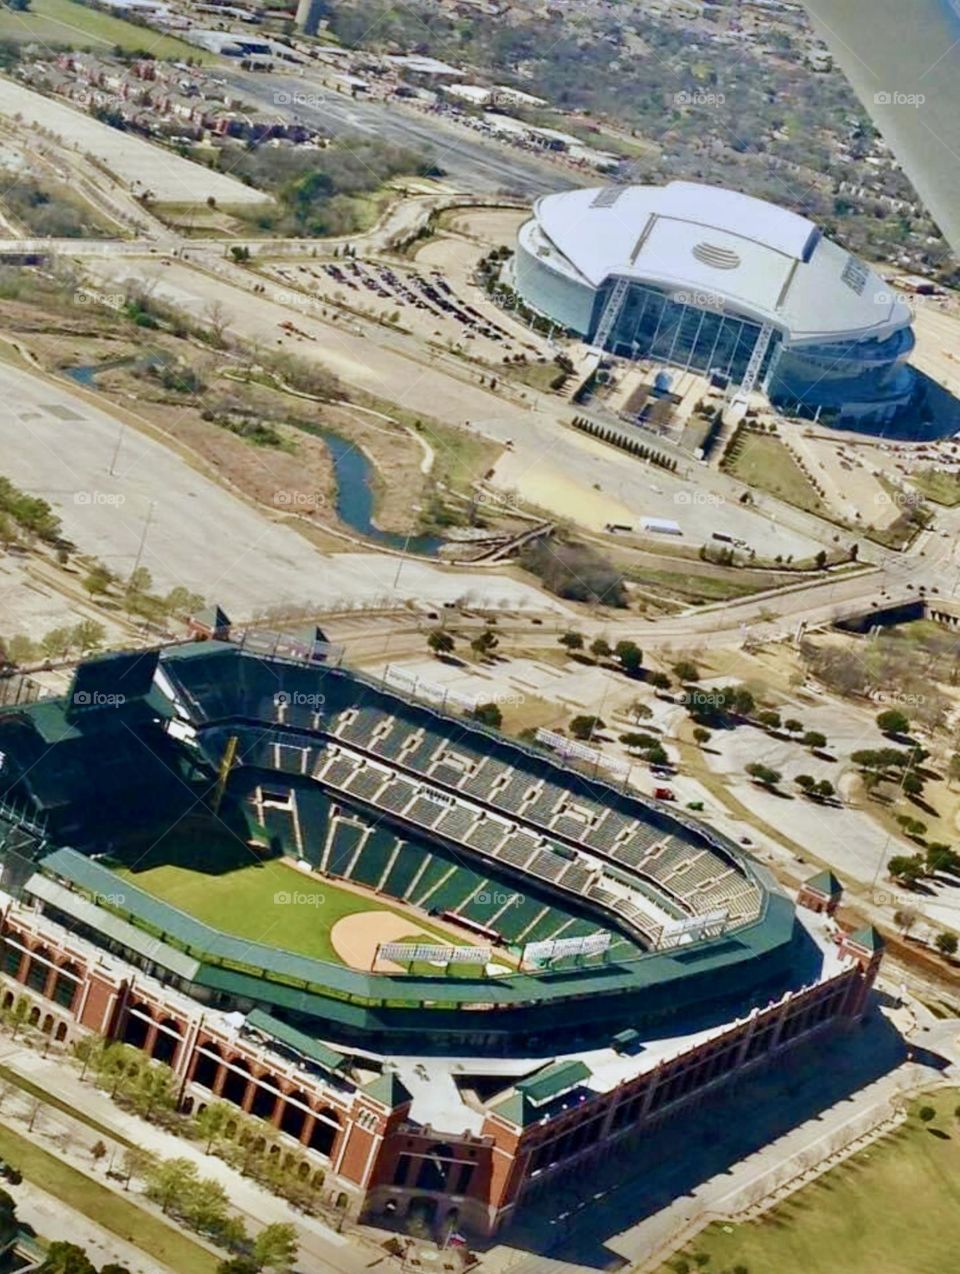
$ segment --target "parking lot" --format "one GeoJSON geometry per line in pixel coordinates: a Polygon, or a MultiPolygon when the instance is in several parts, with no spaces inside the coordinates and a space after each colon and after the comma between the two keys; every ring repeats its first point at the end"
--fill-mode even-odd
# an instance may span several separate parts
{"type": "Polygon", "coordinates": [[[438,343],[488,363],[497,364],[519,353],[539,353],[542,342],[521,328],[522,334],[488,301],[479,302],[479,296],[467,300],[439,268],[409,268],[372,260],[345,259],[297,265],[287,263],[264,267],[265,274],[296,289],[287,298],[291,308],[310,306],[312,297],[321,304],[352,309],[396,324],[428,343],[438,343]]]}

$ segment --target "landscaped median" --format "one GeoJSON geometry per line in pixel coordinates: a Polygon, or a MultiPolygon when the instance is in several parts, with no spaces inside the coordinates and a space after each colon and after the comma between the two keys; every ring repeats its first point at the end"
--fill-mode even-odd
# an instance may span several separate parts
{"type": "Polygon", "coordinates": [[[91,1178],[7,1127],[0,1125],[0,1156],[19,1170],[25,1179],[90,1219],[119,1238],[134,1245],[174,1271],[188,1271],[192,1274],[215,1274],[220,1258],[156,1216],[138,1207],[135,1203],[91,1178]]]}

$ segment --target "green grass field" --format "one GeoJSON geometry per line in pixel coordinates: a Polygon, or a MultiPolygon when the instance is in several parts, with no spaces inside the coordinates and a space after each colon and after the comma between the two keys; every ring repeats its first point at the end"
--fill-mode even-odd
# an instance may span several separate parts
{"type": "Polygon", "coordinates": [[[5,1127],[0,1127],[0,1155],[20,1170],[25,1180],[33,1183],[127,1242],[131,1243],[169,1268],[199,1274],[215,1274],[219,1259],[175,1228],[140,1208],[131,1200],[116,1193],[5,1127]]]}
{"type": "Polygon", "coordinates": [[[954,507],[960,504],[960,475],[952,472],[940,471],[930,468],[913,473],[910,480],[919,493],[929,500],[947,507],[954,507]]]}
{"type": "Polygon", "coordinates": [[[408,918],[444,946],[458,941],[407,911],[371,894],[365,895],[301,873],[290,862],[277,858],[258,859],[256,853],[232,837],[192,833],[171,835],[152,845],[142,857],[133,846],[126,849],[124,859],[137,865],[116,867],[117,874],[153,895],[209,924],[236,936],[314,958],[341,963],[331,941],[331,932],[338,919],[358,913],[379,910],[408,918]]]}
{"type": "Polygon", "coordinates": [[[960,1234],[960,1122],[955,1115],[960,1091],[950,1088],[914,1102],[908,1122],[890,1136],[859,1153],[755,1222],[736,1226],[711,1224],[690,1247],[662,1267],[659,1274],[702,1269],[707,1274],[726,1274],[735,1268],[758,1274],[934,1274],[956,1269],[960,1234]],[[927,1126],[920,1121],[916,1111],[925,1104],[936,1108],[937,1118],[927,1126]]]}
{"type": "Polygon", "coordinates": [[[818,515],[824,515],[827,510],[813,486],[784,444],[776,437],[744,430],[734,451],[728,452],[723,466],[737,478],[751,486],[771,493],[788,503],[818,515]]]}
{"type": "Polygon", "coordinates": [[[4,7],[0,8],[0,38],[23,43],[35,42],[53,47],[68,47],[106,52],[116,46],[128,51],[146,50],[158,59],[196,62],[211,64],[217,61],[214,55],[180,40],[85,6],[72,0],[31,0],[30,10],[23,12],[16,12],[4,7]]]}

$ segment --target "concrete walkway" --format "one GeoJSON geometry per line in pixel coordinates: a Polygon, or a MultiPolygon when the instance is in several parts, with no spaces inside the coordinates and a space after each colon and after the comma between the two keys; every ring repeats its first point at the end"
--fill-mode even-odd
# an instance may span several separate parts
{"type": "Polygon", "coordinates": [[[18,1220],[33,1229],[37,1235],[51,1241],[64,1241],[76,1244],[85,1249],[93,1264],[98,1267],[111,1262],[122,1265],[133,1274],[183,1274],[147,1256],[140,1248],[123,1240],[33,1183],[24,1182],[20,1186],[8,1188],[15,1201],[18,1220]]]}

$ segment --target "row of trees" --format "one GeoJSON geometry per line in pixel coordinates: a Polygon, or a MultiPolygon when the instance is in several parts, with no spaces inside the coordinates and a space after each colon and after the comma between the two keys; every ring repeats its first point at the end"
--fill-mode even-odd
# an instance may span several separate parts
{"type": "Polygon", "coordinates": [[[147,1167],[144,1178],[144,1192],[147,1198],[159,1205],[163,1213],[181,1222],[187,1227],[236,1253],[230,1260],[221,1263],[220,1270],[225,1274],[258,1274],[261,1270],[287,1271],[293,1266],[297,1252],[296,1229],[289,1223],[275,1223],[267,1226],[251,1241],[242,1220],[232,1214],[227,1192],[219,1182],[201,1177],[195,1164],[188,1158],[157,1159],[147,1167]]]}
{"type": "MultiPolygon", "coordinates": [[[[598,662],[610,659],[615,660],[620,670],[629,676],[635,676],[640,672],[643,662],[643,651],[633,640],[622,639],[613,646],[602,635],[590,642],[589,651],[598,662]]],[[[575,630],[569,630],[559,635],[559,643],[572,653],[583,652],[587,647],[582,633],[575,630]]]]}
{"type": "Polygon", "coordinates": [[[581,416],[576,416],[571,422],[574,428],[587,433],[668,471],[677,471],[677,460],[648,446],[639,439],[625,435],[618,430],[609,429],[581,416]]]}
{"type": "MultiPolygon", "coordinates": [[[[207,1153],[215,1153],[244,1175],[309,1213],[322,1209],[323,1172],[304,1159],[292,1164],[280,1151],[279,1136],[272,1124],[244,1114],[228,1102],[213,1102],[192,1118],[178,1111],[178,1086],[170,1066],[148,1059],[139,1049],[92,1035],[76,1042],[73,1053],[81,1064],[81,1079],[91,1074],[101,1088],[126,1109],[175,1133],[204,1140],[207,1153]]],[[[133,1176],[143,1180],[152,1163],[151,1157],[135,1147],[125,1151],[122,1161],[127,1186],[133,1176]]],[[[25,1005],[14,1031],[21,1029],[29,1008],[25,1005]]]]}
{"type": "MultiPolygon", "coordinates": [[[[36,640],[22,633],[16,634],[5,643],[3,654],[7,663],[18,667],[47,660],[63,659],[76,654],[88,654],[102,647],[107,637],[107,629],[97,620],[85,619],[72,626],[57,626],[36,640]]],[[[173,616],[185,616],[202,607],[204,598],[179,585],[162,597],[151,592],[152,580],[146,568],[136,568],[127,584],[119,589],[118,597],[123,608],[130,614],[145,621],[161,624],[173,616]]],[[[96,564],[86,574],[83,583],[91,598],[111,595],[118,591],[118,581],[106,567],[96,564]]]]}

